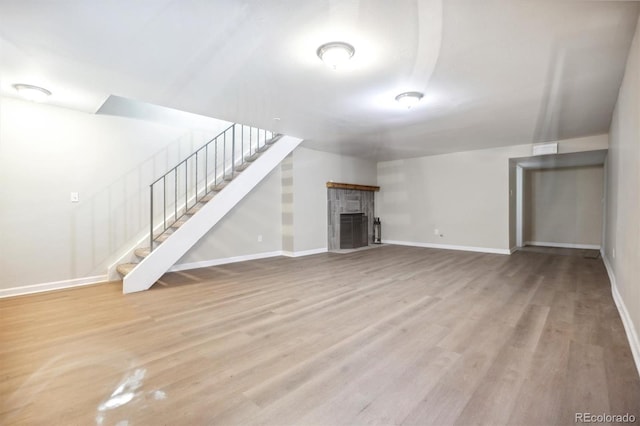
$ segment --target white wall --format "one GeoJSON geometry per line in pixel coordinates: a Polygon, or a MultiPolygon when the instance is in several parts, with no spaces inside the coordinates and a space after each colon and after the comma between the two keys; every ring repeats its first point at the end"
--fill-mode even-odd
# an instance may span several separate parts
{"type": "Polygon", "coordinates": [[[226,258],[258,256],[262,254],[271,254],[283,251],[287,254],[298,255],[327,249],[327,181],[375,185],[376,181],[376,165],[370,161],[298,147],[226,217],[202,239],[176,264],[193,267],[215,263],[226,258]],[[262,236],[262,242],[258,242],[258,236],[262,236]]]}
{"type": "MultiPolygon", "coordinates": [[[[382,221],[383,240],[424,245],[442,245],[454,248],[461,248],[508,253],[513,244],[515,229],[513,222],[515,218],[514,186],[515,172],[510,167],[509,159],[531,156],[531,145],[515,145],[513,146],[383,162],[378,163],[378,185],[382,187],[376,204],[382,221]],[[439,231],[438,235],[433,234],[435,229],[439,231]]],[[[607,148],[608,143],[607,134],[588,137],[559,141],[559,153],[573,152],[607,148]]]]}
{"type": "Polygon", "coordinates": [[[636,360],[636,365],[640,372],[640,341],[638,333],[640,329],[640,20],[629,55],[625,73],[612,121],[610,136],[611,141],[606,166],[607,173],[604,258],[612,280],[614,295],[619,306],[636,360]]]}
{"type": "MultiPolygon", "coordinates": [[[[106,280],[106,269],[148,232],[148,184],[229,124],[215,119],[217,126],[196,132],[146,121],[106,115],[96,115],[8,98],[0,98],[0,266],[3,273],[0,279],[0,295],[106,280]],[[70,203],[71,191],[80,193],[80,203],[70,203]]],[[[285,249],[292,252],[327,248],[326,182],[330,180],[369,184],[377,182],[374,162],[299,148],[289,157],[287,200],[283,198],[283,173],[278,167],[260,184],[220,223],[178,262],[178,267],[193,267],[223,259],[256,256],[283,251],[283,202],[287,201],[290,240],[296,244],[285,249]]]]}
{"type": "Polygon", "coordinates": [[[103,278],[108,265],[117,259],[120,253],[148,231],[148,184],[229,123],[217,120],[210,130],[194,133],[182,128],[171,127],[127,118],[88,114],[67,109],[2,97],[0,101],[0,223],[0,289],[92,277],[103,278]],[[80,192],[80,203],[70,204],[71,191],[80,192]]]}
{"type": "Polygon", "coordinates": [[[526,174],[524,224],[524,242],[540,244],[548,243],[600,247],[602,230],[603,192],[604,179],[602,166],[592,166],[554,169],[528,170],[526,174]]]}
{"type": "Polygon", "coordinates": [[[217,260],[278,252],[282,250],[282,232],[281,217],[282,213],[281,194],[281,169],[277,167],[239,203],[183,257],[176,263],[178,267],[194,267],[205,266],[217,260]]]}
{"type": "Polygon", "coordinates": [[[295,253],[326,249],[328,244],[327,237],[328,218],[327,213],[327,192],[326,183],[330,181],[348,183],[368,185],[376,185],[376,163],[366,160],[318,151],[302,147],[298,147],[293,153],[293,245],[295,253]]]}

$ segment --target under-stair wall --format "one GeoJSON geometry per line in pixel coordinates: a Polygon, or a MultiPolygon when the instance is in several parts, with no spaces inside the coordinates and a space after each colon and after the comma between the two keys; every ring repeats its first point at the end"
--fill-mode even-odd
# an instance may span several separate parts
{"type": "Polygon", "coordinates": [[[154,184],[152,202],[149,196],[149,187],[145,186],[142,203],[145,212],[143,220],[148,226],[141,226],[135,239],[130,239],[115,261],[110,264],[107,273],[109,281],[121,280],[122,276],[117,270],[118,266],[127,263],[136,263],[140,260],[136,254],[137,249],[150,246],[149,239],[149,207],[153,201],[153,235],[157,236],[166,230],[200,199],[210,190],[212,185],[225,182],[225,177],[233,176],[233,170],[244,158],[253,155],[257,148],[274,135],[270,132],[241,125],[230,125],[226,122],[220,122],[227,124],[214,135],[209,134],[207,139],[198,138],[198,143],[187,151],[181,150],[179,157],[173,156],[171,161],[164,163],[153,171],[156,176],[166,172],[166,177],[157,179],[154,184]],[[217,140],[205,149],[201,149],[206,142],[217,140]],[[177,165],[173,170],[168,168],[177,165]],[[196,151],[200,151],[197,155],[193,155],[196,151]]]}
{"type": "Polygon", "coordinates": [[[146,290],[152,285],[167,271],[204,235],[223,218],[226,214],[285,158],[292,151],[301,143],[300,139],[285,136],[264,152],[247,168],[227,184],[225,188],[216,195],[214,200],[204,205],[198,213],[179,227],[168,239],[158,246],[123,278],[123,292],[127,293],[146,290]]]}

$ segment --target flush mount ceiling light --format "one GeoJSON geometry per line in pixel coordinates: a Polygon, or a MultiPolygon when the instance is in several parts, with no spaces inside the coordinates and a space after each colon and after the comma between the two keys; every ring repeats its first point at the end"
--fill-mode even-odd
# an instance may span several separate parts
{"type": "Polygon", "coordinates": [[[326,64],[332,68],[336,69],[347,62],[353,57],[355,50],[353,46],[344,42],[331,42],[321,45],[316,52],[318,57],[326,64]]]}
{"type": "Polygon", "coordinates": [[[30,101],[41,102],[45,100],[49,96],[52,94],[49,90],[41,87],[27,84],[14,84],[13,86],[19,95],[23,98],[30,101]]]}
{"type": "Polygon", "coordinates": [[[414,106],[421,100],[424,95],[422,93],[413,91],[415,92],[405,92],[400,94],[395,97],[395,100],[405,107],[410,108],[414,106]]]}

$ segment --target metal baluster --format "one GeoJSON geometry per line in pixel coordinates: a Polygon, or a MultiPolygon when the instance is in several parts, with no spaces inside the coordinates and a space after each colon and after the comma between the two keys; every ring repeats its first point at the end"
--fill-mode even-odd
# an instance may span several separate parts
{"type": "Polygon", "coordinates": [[[198,155],[198,151],[196,151],[195,156],[195,203],[199,202],[198,201],[198,155]]]}
{"type": "Polygon", "coordinates": [[[150,248],[151,252],[154,248],[153,243],[153,209],[154,211],[153,204],[154,200],[153,199],[153,188],[154,184],[151,184],[150,187],[150,248]]]}
{"type": "Polygon", "coordinates": [[[216,137],[216,142],[214,143],[215,147],[214,170],[214,187],[217,186],[217,168],[218,148],[218,141],[216,137]]]}
{"type": "Polygon", "coordinates": [[[184,163],[185,165],[185,212],[187,211],[188,197],[188,162],[186,159],[184,163]]]}
{"type": "MultiPolygon", "coordinates": [[[[218,144],[220,136],[222,136],[223,148],[223,179],[226,178],[226,147],[227,131],[232,130],[231,165],[232,177],[235,172],[235,163],[236,149],[235,145],[236,135],[236,124],[234,123],[222,132],[208,142],[168,172],[150,184],[150,235],[149,239],[150,245],[150,250],[154,251],[154,192],[155,186],[162,178],[163,184],[163,226],[164,230],[168,229],[167,224],[167,177],[170,173],[174,173],[174,222],[178,221],[178,200],[179,196],[178,183],[178,175],[180,165],[184,164],[185,172],[185,198],[184,215],[188,210],[188,181],[189,177],[188,166],[189,159],[195,156],[195,181],[194,185],[195,191],[195,204],[199,203],[198,202],[199,153],[204,147],[205,153],[205,177],[204,181],[205,187],[205,194],[209,193],[208,169],[209,145],[213,143],[215,148],[214,159],[214,181],[213,185],[217,187],[218,144]]],[[[241,124],[241,159],[240,163],[244,164],[244,126],[241,124]]],[[[249,154],[251,155],[253,151],[252,138],[252,127],[249,125],[249,154]]],[[[256,133],[258,138],[256,151],[259,146],[259,130],[261,129],[256,128],[256,133]]]]}
{"type": "Polygon", "coordinates": [[[204,195],[206,195],[209,193],[208,182],[208,149],[209,143],[208,142],[206,146],[205,147],[205,193],[204,195]]]}
{"type": "Polygon", "coordinates": [[[244,164],[245,159],[244,158],[244,125],[241,125],[241,165],[244,164]]]}
{"type": "Polygon", "coordinates": [[[234,177],[235,167],[235,125],[234,123],[232,130],[232,144],[231,163],[231,175],[232,179],[234,177]]]}

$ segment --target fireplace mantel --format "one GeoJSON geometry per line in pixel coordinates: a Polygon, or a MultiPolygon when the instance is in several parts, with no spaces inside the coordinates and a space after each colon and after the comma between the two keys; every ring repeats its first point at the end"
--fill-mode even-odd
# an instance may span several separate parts
{"type": "Polygon", "coordinates": [[[327,188],[333,188],[353,190],[367,191],[376,192],[380,190],[380,186],[374,186],[354,184],[345,183],[329,182],[326,183],[327,188]]]}

